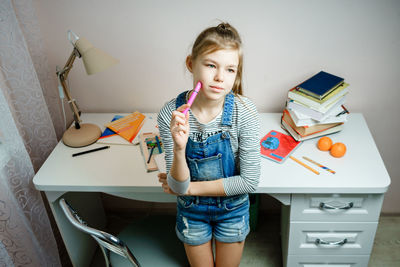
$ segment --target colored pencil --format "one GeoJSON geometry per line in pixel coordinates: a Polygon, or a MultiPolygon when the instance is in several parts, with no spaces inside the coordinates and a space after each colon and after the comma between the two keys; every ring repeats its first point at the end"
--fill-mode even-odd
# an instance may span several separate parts
{"type": "Polygon", "coordinates": [[[160,141],[157,135],[155,137],[158,149],[160,154],[162,153],[162,151],[160,141]]]}
{"type": "Polygon", "coordinates": [[[307,157],[303,156],[304,159],[322,168],[323,169],[324,169],[333,174],[337,173],[336,172],[325,166],[319,163],[318,163],[307,157]]]}
{"type": "Polygon", "coordinates": [[[153,154],[155,146],[152,146],[151,149],[148,160],[147,159],[147,163],[150,163],[151,158],[153,154]]]}
{"type": "Polygon", "coordinates": [[[293,157],[294,156],[289,156],[289,158],[290,158],[299,164],[313,172],[318,175],[320,174],[319,172],[307,165],[301,161],[293,157]]]}

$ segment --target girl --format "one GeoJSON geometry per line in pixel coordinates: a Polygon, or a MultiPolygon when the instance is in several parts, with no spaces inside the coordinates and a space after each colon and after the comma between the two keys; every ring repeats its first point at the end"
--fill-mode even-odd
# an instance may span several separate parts
{"type": "Polygon", "coordinates": [[[189,106],[186,103],[191,95],[191,91],[181,93],[162,108],[158,116],[158,125],[165,149],[167,172],[159,174],[159,179],[165,192],[178,195],[177,204],[176,235],[184,244],[189,263],[192,267],[201,266],[239,266],[245,239],[249,231],[249,206],[248,193],[256,190],[260,173],[259,139],[260,121],[255,105],[247,98],[242,96],[242,72],[243,60],[240,37],[236,29],[226,23],[222,23],[215,27],[211,27],[203,31],[197,38],[192,49],[192,53],[186,58],[186,66],[193,76],[193,84],[202,83],[202,87],[188,113],[184,115],[182,111],[189,106]],[[215,238],[215,262],[212,247],[212,238],[215,238]]]}

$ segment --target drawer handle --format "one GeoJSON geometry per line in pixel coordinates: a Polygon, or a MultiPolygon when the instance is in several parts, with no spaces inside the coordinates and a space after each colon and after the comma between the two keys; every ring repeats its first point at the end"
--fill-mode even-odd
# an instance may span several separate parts
{"type": "Polygon", "coordinates": [[[352,208],[354,206],[353,202],[350,202],[342,206],[337,207],[327,204],[323,202],[321,202],[319,206],[321,209],[325,209],[342,210],[346,210],[352,208]]]}
{"type": "Polygon", "coordinates": [[[325,241],[319,238],[318,237],[315,241],[315,244],[318,245],[326,245],[341,246],[347,243],[347,238],[344,239],[340,241],[335,242],[331,242],[325,241]]]}

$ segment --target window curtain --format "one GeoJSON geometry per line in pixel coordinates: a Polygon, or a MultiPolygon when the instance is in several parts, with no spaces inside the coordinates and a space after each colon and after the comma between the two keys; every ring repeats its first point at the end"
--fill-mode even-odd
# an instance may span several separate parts
{"type": "Polygon", "coordinates": [[[57,91],[57,84],[54,71],[50,71],[45,55],[39,28],[31,0],[16,1],[8,0],[0,0],[0,7],[0,266],[61,266],[57,245],[41,193],[35,189],[32,181],[35,173],[41,166],[57,143],[58,139],[64,130],[64,123],[57,91]]]}

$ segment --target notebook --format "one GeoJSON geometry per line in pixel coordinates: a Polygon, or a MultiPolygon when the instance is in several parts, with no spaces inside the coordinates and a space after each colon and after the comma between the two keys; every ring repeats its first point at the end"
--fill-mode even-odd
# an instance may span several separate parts
{"type": "Polygon", "coordinates": [[[133,141],[139,132],[144,123],[145,115],[137,111],[117,120],[111,122],[105,125],[105,126],[109,128],[125,139],[130,142],[134,142],[133,141]]]}
{"type": "Polygon", "coordinates": [[[301,143],[300,141],[296,141],[292,136],[273,130],[271,130],[268,134],[263,137],[260,142],[261,150],[261,156],[271,160],[279,163],[283,163],[288,157],[301,143]]]}

